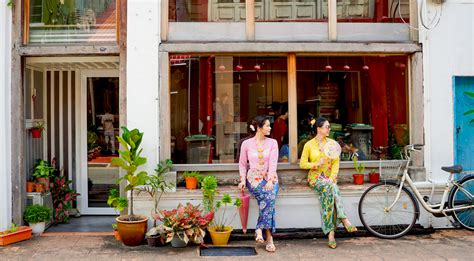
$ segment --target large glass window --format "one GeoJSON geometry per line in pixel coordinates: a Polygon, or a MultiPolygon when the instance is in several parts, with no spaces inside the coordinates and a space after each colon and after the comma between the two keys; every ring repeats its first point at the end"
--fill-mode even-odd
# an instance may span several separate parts
{"type": "Polygon", "coordinates": [[[26,0],[29,1],[26,5],[29,18],[29,43],[51,43],[78,42],[107,42],[116,40],[117,20],[116,22],[117,0],[26,0]]]}
{"type": "Polygon", "coordinates": [[[263,2],[255,2],[255,13],[256,21],[287,22],[310,22],[327,21],[328,17],[327,9],[327,2],[320,0],[263,0],[263,2]]]}
{"type": "MultiPolygon", "coordinates": [[[[382,0],[378,1],[374,0],[337,0],[337,17],[339,22],[369,22],[392,23],[398,23],[409,22],[409,0],[382,0]]],[[[327,0],[322,0],[326,3],[327,3],[327,0]]]]}
{"type": "Polygon", "coordinates": [[[331,137],[339,142],[343,150],[340,160],[350,160],[352,155],[357,153],[360,160],[391,159],[399,159],[402,146],[409,142],[408,123],[407,56],[395,56],[391,57],[297,57],[297,97],[298,119],[298,151],[300,156],[305,143],[314,136],[314,129],[310,121],[320,116],[326,117],[330,121],[331,127],[331,137]]]}
{"type": "MultiPolygon", "coordinates": [[[[171,150],[173,162],[184,164],[232,163],[238,161],[239,146],[242,139],[249,136],[248,124],[256,115],[268,115],[273,121],[280,116],[288,100],[287,73],[287,57],[249,57],[227,56],[200,56],[170,55],[171,131],[171,150]]],[[[279,139],[283,141],[286,134],[284,132],[279,139]]]]}

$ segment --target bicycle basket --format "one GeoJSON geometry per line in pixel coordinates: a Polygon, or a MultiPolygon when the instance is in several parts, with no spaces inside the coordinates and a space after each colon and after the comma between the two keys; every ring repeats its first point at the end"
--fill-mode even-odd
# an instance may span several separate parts
{"type": "Polygon", "coordinates": [[[407,160],[396,160],[384,161],[380,160],[379,163],[380,180],[392,180],[396,179],[400,176],[402,175],[407,163],[407,160]]]}

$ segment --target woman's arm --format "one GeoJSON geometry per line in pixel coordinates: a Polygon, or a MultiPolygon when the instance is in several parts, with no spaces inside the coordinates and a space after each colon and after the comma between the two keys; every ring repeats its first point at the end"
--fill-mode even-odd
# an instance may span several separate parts
{"type": "Polygon", "coordinates": [[[311,169],[317,166],[317,164],[315,163],[308,162],[309,157],[311,148],[309,142],[307,142],[304,146],[302,154],[300,160],[300,168],[305,169],[311,169]]]}
{"type": "Polygon", "coordinates": [[[337,182],[337,177],[339,169],[340,162],[340,158],[339,157],[335,159],[332,159],[331,162],[331,168],[330,177],[336,184],[337,182]]]}
{"type": "Polygon", "coordinates": [[[240,149],[239,166],[240,182],[245,182],[246,178],[247,170],[247,163],[248,159],[247,157],[248,145],[249,143],[244,141],[242,144],[240,149]]]}
{"type": "Polygon", "coordinates": [[[273,183],[277,183],[278,181],[277,171],[278,155],[278,144],[276,140],[272,139],[272,143],[270,153],[269,162],[269,166],[267,178],[267,181],[272,181],[273,183]]]}

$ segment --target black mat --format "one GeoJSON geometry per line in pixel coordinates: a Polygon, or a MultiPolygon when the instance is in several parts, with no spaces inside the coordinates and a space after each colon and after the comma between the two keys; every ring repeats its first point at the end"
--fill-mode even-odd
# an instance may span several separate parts
{"type": "Polygon", "coordinates": [[[113,232],[112,224],[115,223],[116,216],[82,216],[78,218],[72,217],[71,216],[69,224],[60,224],[51,227],[46,230],[46,232],[113,232]]]}
{"type": "Polygon", "coordinates": [[[232,247],[228,246],[224,247],[212,246],[208,246],[210,247],[201,247],[200,250],[200,256],[252,256],[257,255],[257,253],[254,247],[232,247]]]}

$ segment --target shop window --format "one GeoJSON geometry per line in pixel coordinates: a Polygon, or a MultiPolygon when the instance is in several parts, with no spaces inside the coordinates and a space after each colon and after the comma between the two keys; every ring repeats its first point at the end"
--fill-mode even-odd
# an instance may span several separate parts
{"type": "Polygon", "coordinates": [[[297,99],[298,121],[298,152],[300,157],[304,144],[314,136],[314,130],[311,121],[321,115],[331,122],[331,137],[339,142],[343,150],[340,160],[349,160],[356,152],[360,160],[399,159],[402,147],[409,142],[408,121],[407,56],[394,56],[390,57],[297,57],[297,99]]]}
{"type": "MultiPolygon", "coordinates": [[[[373,23],[377,22],[384,23],[409,23],[409,0],[382,0],[378,1],[374,0],[338,0],[336,8],[338,22],[369,22],[373,23]]],[[[323,1],[327,4],[327,0],[323,1]]]]}
{"type": "MultiPolygon", "coordinates": [[[[287,57],[248,57],[226,56],[203,56],[171,55],[170,59],[171,133],[171,156],[174,163],[182,164],[235,163],[238,159],[240,141],[249,136],[248,124],[256,115],[266,115],[270,118],[272,123],[278,117],[288,100],[287,73],[287,57]]],[[[282,142],[286,134],[280,135],[282,142]]]]}
{"type": "Polygon", "coordinates": [[[263,0],[263,3],[255,2],[255,21],[282,22],[310,22],[327,21],[328,17],[327,1],[321,0],[263,0]]]}
{"type": "Polygon", "coordinates": [[[28,43],[62,43],[71,42],[75,43],[92,42],[109,42],[116,41],[117,21],[116,22],[117,13],[117,0],[25,0],[26,23],[29,29],[26,33],[28,36],[28,43]]]}

